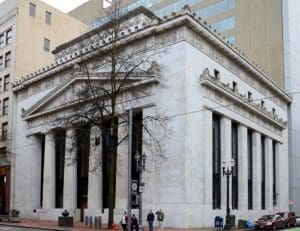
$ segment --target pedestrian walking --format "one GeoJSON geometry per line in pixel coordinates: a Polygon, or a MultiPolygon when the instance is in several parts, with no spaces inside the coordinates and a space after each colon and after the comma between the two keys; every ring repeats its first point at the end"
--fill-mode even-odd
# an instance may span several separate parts
{"type": "Polygon", "coordinates": [[[155,217],[154,213],[153,213],[151,209],[147,215],[147,221],[149,225],[149,231],[153,231],[153,224],[155,217]]]}
{"type": "Polygon", "coordinates": [[[156,213],[158,223],[159,231],[163,231],[164,226],[163,224],[164,218],[164,214],[160,208],[156,213]]]}
{"type": "Polygon", "coordinates": [[[138,221],[136,216],[134,215],[136,214],[133,214],[131,220],[131,231],[133,231],[135,229],[137,231],[138,231],[138,221]]]}
{"type": "Polygon", "coordinates": [[[123,230],[123,231],[127,231],[127,229],[128,217],[126,212],[125,210],[123,215],[122,215],[120,223],[121,223],[123,230]]]}

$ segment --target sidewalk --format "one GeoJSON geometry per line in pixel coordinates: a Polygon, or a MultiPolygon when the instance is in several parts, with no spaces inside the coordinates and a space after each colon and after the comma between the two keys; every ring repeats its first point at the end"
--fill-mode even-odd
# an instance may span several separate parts
{"type": "MultiPolygon", "coordinates": [[[[67,231],[86,231],[99,230],[108,231],[107,226],[107,224],[103,224],[101,229],[89,228],[85,227],[83,222],[74,222],[74,227],[68,228],[70,227],[58,227],[58,223],[55,221],[49,221],[30,219],[21,219],[21,223],[13,223],[2,221],[4,222],[0,222],[0,226],[3,225],[8,226],[19,227],[30,228],[35,229],[33,228],[40,229],[48,230],[67,231]]],[[[169,228],[164,228],[164,231],[211,231],[215,230],[213,228],[209,229],[210,228],[204,229],[189,229],[169,228]]],[[[117,231],[122,231],[122,227],[119,225],[117,225],[117,231]]],[[[154,231],[155,231],[159,230],[156,228],[154,228],[154,231]]],[[[145,228],[145,231],[148,231],[148,228],[145,228]]]]}

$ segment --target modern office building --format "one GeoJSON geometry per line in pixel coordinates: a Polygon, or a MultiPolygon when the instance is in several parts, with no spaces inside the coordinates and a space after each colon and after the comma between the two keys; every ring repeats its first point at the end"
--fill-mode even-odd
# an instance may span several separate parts
{"type": "MultiPolygon", "coordinates": [[[[164,20],[158,18],[145,8],[137,8],[123,18],[117,44],[120,49],[112,49],[118,60],[126,60],[115,65],[126,67],[116,74],[120,89],[117,99],[120,124],[118,128],[118,139],[121,143],[117,149],[116,193],[114,216],[117,221],[128,205],[128,173],[128,138],[127,121],[121,119],[130,109],[134,110],[132,156],[146,154],[146,164],[143,179],[145,188],[142,199],[144,223],[147,211],[162,208],[165,213],[165,225],[169,227],[191,228],[196,227],[212,227],[216,215],[226,216],[226,177],[222,172],[222,159],[232,171],[229,202],[236,219],[257,219],[260,215],[288,210],[288,107],[292,99],[283,89],[254,65],[252,61],[220,37],[203,22],[193,17],[188,8],[164,20]],[[171,134],[165,139],[161,139],[162,150],[148,144],[156,144],[147,131],[155,131],[154,137],[159,137],[160,129],[150,118],[156,118],[157,113],[168,119],[167,124],[171,134]],[[128,68],[137,65],[142,59],[162,67],[159,72],[151,65],[139,65],[136,72],[128,68]],[[236,165],[230,166],[232,158],[236,165]],[[121,82],[125,75],[126,83],[121,82]]],[[[85,216],[102,216],[103,223],[107,222],[108,209],[107,202],[109,154],[106,141],[111,129],[90,123],[86,119],[78,120],[66,127],[57,122],[57,118],[66,118],[73,113],[78,113],[75,105],[81,102],[78,92],[90,81],[93,94],[87,94],[106,103],[100,105],[107,105],[105,94],[110,94],[110,66],[106,66],[112,40],[110,28],[116,24],[107,24],[64,44],[55,49],[56,60],[54,64],[15,84],[13,89],[16,99],[14,110],[15,120],[13,132],[19,136],[13,142],[13,148],[16,152],[13,173],[15,179],[14,196],[14,206],[26,217],[56,220],[64,208],[68,209],[76,219],[85,216]],[[104,88],[100,95],[95,94],[93,85],[104,88]]],[[[84,113],[94,104],[85,97],[86,102],[79,112],[84,113]]],[[[132,164],[133,179],[139,181],[136,165],[132,164]]]]}
{"type": "MultiPolygon", "coordinates": [[[[300,154],[298,151],[300,148],[300,122],[299,118],[300,110],[300,98],[299,94],[300,88],[299,80],[300,72],[299,66],[300,56],[299,47],[300,21],[298,16],[300,12],[300,1],[294,0],[122,0],[121,2],[123,9],[132,9],[138,6],[142,5],[148,8],[162,18],[166,16],[169,17],[174,12],[179,12],[185,4],[189,5],[196,18],[200,17],[204,21],[224,37],[227,41],[253,60],[257,65],[258,69],[269,74],[270,78],[282,87],[291,92],[294,98],[293,103],[290,107],[289,112],[290,119],[289,128],[289,153],[290,165],[289,169],[290,173],[290,198],[286,203],[290,203],[290,209],[300,213],[300,198],[296,196],[300,194],[300,172],[298,166],[300,166],[300,154]]],[[[105,0],[91,0],[68,13],[85,22],[96,26],[107,21],[104,6],[108,5],[105,0]]]]}
{"type": "MultiPolygon", "coordinates": [[[[12,138],[10,133],[11,121],[12,116],[10,112],[11,108],[10,106],[12,102],[10,84],[18,78],[34,70],[53,62],[54,58],[51,52],[56,46],[84,32],[87,28],[84,23],[38,0],[6,0],[0,4],[0,106],[0,131],[1,129],[0,149],[0,208],[9,209],[9,201],[10,167],[10,163],[15,151],[9,148],[12,138]]],[[[17,139],[19,137],[12,137],[17,139]]]]}

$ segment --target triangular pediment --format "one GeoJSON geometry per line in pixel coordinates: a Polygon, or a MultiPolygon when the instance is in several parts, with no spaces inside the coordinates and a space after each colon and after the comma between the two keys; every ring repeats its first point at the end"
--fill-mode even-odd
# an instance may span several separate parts
{"type": "MultiPolygon", "coordinates": [[[[43,97],[36,103],[22,114],[23,120],[28,120],[34,118],[43,116],[50,113],[54,113],[58,111],[62,111],[67,110],[73,106],[78,102],[79,98],[78,93],[82,87],[87,86],[85,81],[90,81],[97,82],[104,86],[108,84],[109,87],[110,78],[107,78],[106,74],[104,73],[101,74],[102,77],[96,76],[100,73],[95,73],[88,77],[84,75],[78,75],[77,77],[70,79],[58,86],[43,97]]],[[[129,78],[130,84],[126,87],[124,87],[124,92],[140,86],[156,83],[158,82],[154,77],[150,75],[151,76],[142,76],[129,78]]]]}

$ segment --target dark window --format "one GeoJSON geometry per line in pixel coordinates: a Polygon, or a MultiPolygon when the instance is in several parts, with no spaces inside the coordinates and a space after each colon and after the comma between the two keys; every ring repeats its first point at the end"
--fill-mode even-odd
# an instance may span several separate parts
{"type": "Polygon", "coordinates": [[[234,80],[232,83],[232,89],[234,92],[237,91],[237,84],[234,80]]]}
{"type": "Polygon", "coordinates": [[[2,140],[7,140],[8,134],[8,123],[6,122],[4,123],[2,123],[2,140]]]}
{"type": "Polygon", "coordinates": [[[44,51],[49,52],[50,50],[50,40],[46,38],[44,38],[44,51]]]}
{"type": "Polygon", "coordinates": [[[262,209],[265,209],[265,166],[266,168],[265,163],[265,137],[263,136],[261,136],[261,157],[262,161],[261,176],[262,174],[261,180],[262,178],[261,185],[261,201],[262,209]]]}
{"type": "Polygon", "coordinates": [[[273,107],[272,110],[273,115],[275,115],[276,111],[275,107],[274,109],[273,107]]]}
{"type": "Polygon", "coordinates": [[[261,102],[261,107],[264,107],[265,103],[262,99],[261,102]]]}
{"type": "Polygon", "coordinates": [[[212,145],[213,145],[212,149],[213,153],[212,152],[213,158],[212,157],[213,164],[212,168],[213,174],[213,183],[212,187],[213,197],[213,209],[220,209],[221,207],[221,157],[220,136],[220,118],[217,114],[213,114],[213,140],[212,145]]]}
{"type": "Polygon", "coordinates": [[[253,150],[252,146],[253,142],[252,138],[253,132],[250,130],[248,130],[248,138],[247,136],[248,143],[247,141],[248,149],[247,147],[248,151],[246,152],[248,152],[247,156],[248,162],[248,209],[251,210],[253,209],[253,150]]]}
{"type": "Polygon", "coordinates": [[[276,182],[276,141],[274,141],[272,142],[273,148],[273,175],[273,205],[274,207],[277,203],[277,197],[276,182]]]}
{"type": "Polygon", "coordinates": [[[0,78],[0,91],[2,91],[2,78],[0,78]]]}
{"type": "Polygon", "coordinates": [[[50,25],[52,20],[52,13],[48,11],[46,11],[45,14],[45,22],[50,25]]]}
{"type": "Polygon", "coordinates": [[[4,43],[4,34],[0,34],[0,48],[3,48],[5,44],[4,43]]]}
{"type": "Polygon", "coordinates": [[[9,99],[10,98],[5,98],[3,101],[3,115],[7,115],[8,113],[9,99]]]}
{"type": "Polygon", "coordinates": [[[36,5],[32,3],[29,3],[29,15],[33,17],[35,17],[36,13],[36,5]]]}
{"type": "Polygon", "coordinates": [[[0,56],[0,70],[4,69],[3,68],[3,56],[0,56]]]}
{"type": "MultiPolygon", "coordinates": [[[[139,163],[140,165],[142,160],[141,156],[143,155],[142,145],[143,125],[143,115],[142,111],[135,111],[133,115],[132,139],[132,167],[131,172],[132,176],[132,180],[136,180],[138,182],[138,186],[139,186],[140,180],[140,173],[138,170],[137,163],[135,159],[136,154],[137,155],[141,158],[139,158],[139,163]]],[[[132,208],[138,208],[139,203],[138,198],[136,195],[133,194],[132,199],[132,208]]],[[[139,189],[137,189],[137,195],[139,194],[139,189]]]]}
{"type": "Polygon", "coordinates": [[[218,70],[214,69],[214,77],[217,79],[219,79],[220,75],[219,77],[220,73],[218,70]]]}
{"type": "Polygon", "coordinates": [[[10,44],[12,41],[12,29],[8,29],[10,30],[7,30],[6,35],[6,44],[10,44]]]}
{"type": "Polygon", "coordinates": [[[11,52],[10,51],[6,53],[5,56],[5,66],[6,68],[11,66],[11,52]]]}
{"type": "Polygon", "coordinates": [[[248,101],[251,102],[252,100],[252,93],[248,91],[248,101]]]}
{"type": "Polygon", "coordinates": [[[232,123],[232,159],[236,160],[235,161],[235,164],[233,168],[232,177],[232,209],[238,209],[238,126],[236,123],[232,123]]]}
{"type": "Polygon", "coordinates": [[[9,90],[10,78],[9,74],[8,76],[7,74],[4,78],[4,86],[3,90],[5,91],[9,90]]]}

